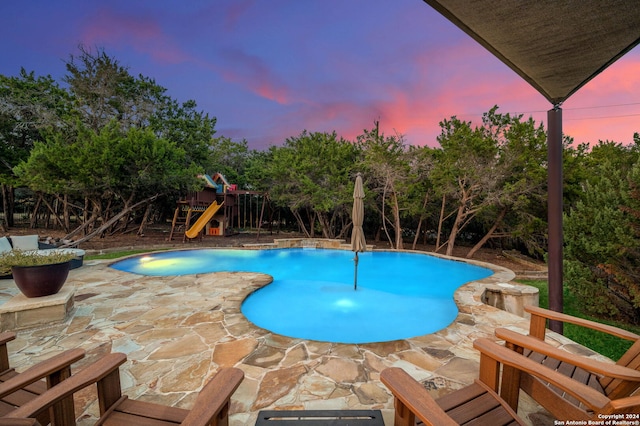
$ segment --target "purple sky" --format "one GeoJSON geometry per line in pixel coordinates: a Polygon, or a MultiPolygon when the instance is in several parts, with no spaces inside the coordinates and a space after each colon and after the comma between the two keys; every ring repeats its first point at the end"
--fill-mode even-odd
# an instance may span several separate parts
{"type": "MultiPolygon", "coordinates": [[[[251,148],[259,149],[281,144],[288,137],[299,135],[303,130],[335,132],[351,140],[378,120],[385,134],[402,133],[409,144],[435,146],[441,119],[453,116],[479,123],[481,115],[497,103],[500,112],[522,113],[544,123],[550,104],[530,86],[478,44],[420,0],[189,0],[180,2],[173,0],[29,0],[0,2],[0,74],[15,75],[22,68],[59,79],[65,74],[64,63],[81,43],[90,48],[100,47],[135,74],[152,77],[177,101],[196,100],[198,108],[217,118],[216,133],[238,141],[246,138],[251,148]]],[[[629,144],[640,127],[640,48],[636,48],[563,103],[564,131],[578,142],[595,142],[601,138],[629,144]]]]}

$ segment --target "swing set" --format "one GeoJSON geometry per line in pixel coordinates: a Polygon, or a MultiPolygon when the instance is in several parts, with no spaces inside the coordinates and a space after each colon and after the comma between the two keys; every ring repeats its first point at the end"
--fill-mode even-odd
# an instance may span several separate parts
{"type": "Polygon", "coordinates": [[[258,191],[238,190],[236,184],[229,184],[222,174],[217,173],[212,176],[206,175],[199,175],[205,182],[204,188],[200,191],[189,192],[186,196],[178,200],[174,214],[169,240],[179,233],[183,233],[183,242],[196,238],[201,239],[205,236],[228,236],[237,234],[242,231],[257,229],[259,235],[265,211],[269,204],[267,194],[258,191]]]}

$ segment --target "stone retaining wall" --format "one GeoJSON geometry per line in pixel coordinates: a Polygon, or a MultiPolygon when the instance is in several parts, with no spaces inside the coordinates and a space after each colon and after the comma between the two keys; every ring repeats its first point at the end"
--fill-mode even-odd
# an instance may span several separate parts
{"type": "MultiPolygon", "coordinates": [[[[286,239],[274,239],[274,243],[265,243],[243,244],[243,247],[257,249],[282,248],[312,248],[335,249],[341,249],[350,250],[351,245],[346,243],[345,240],[331,239],[301,238],[288,238],[286,239]]],[[[369,245],[367,249],[371,249],[374,247],[369,245]]]]}

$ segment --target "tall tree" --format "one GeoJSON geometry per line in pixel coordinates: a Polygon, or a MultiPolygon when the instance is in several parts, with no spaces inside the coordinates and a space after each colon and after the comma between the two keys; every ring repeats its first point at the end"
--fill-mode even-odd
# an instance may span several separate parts
{"type": "Polygon", "coordinates": [[[438,138],[441,148],[437,156],[437,162],[433,172],[433,179],[442,196],[452,203],[453,211],[446,216],[453,215],[453,220],[448,237],[446,255],[452,255],[456,239],[461,231],[475,218],[490,201],[490,197],[494,192],[501,172],[498,166],[498,148],[495,140],[481,127],[472,128],[471,123],[462,121],[453,116],[450,120],[443,120],[440,124],[442,130],[438,138]]]}
{"type": "Polygon", "coordinates": [[[128,68],[120,64],[118,60],[110,56],[102,49],[98,49],[94,52],[80,45],[78,55],[71,55],[66,64],[67,74],[62,80],[69,85],[70,91],[74,97],[80,114],[81,120],[87,127],[96,132],[114,120],[125,130],[133,126],[142,127],[148,125],[157,108],[166,98],[164,94],[166,89],[160,86],[152,79],[141,75],[135,77],[130,74],[128,68]]]}
{"type": "Polygon", "coordinates": [[[358,143],[363,151],[366,173],[370,175],[366,180],[368,184],[379,196],[379,205],[382,227],[391,245],[397,249],[403,249],[403,237],[402,216],[406,209],[406,197],[410,191],[408,185],[410,174],[410,170],[405,142],[402,135],[386,136],[379,131],[379,125],[377,121],[373,130],[365,130],[363,134],[358,137],[358,143]],[[389,208],[391,219],[386,215],[389,208]],[[392,235],[389,231],[387,225],[391,226],[392,235]]]}
{"type": "Polygon", "coordinates": [[[491,175],[495,181],[484,197],[483,206],[476,218],[476,229],[484,234],[466,255],[470,258],[490,239],[505,237],[516,238],[528,244],[531,251],[542,249],[532,242],[537,240],[534,235],[540,235],[545,228],[545,221],[539,217],[543,211],[538,207],[545,204],[546,196],[546,171],[544,167],[546,160],[546,133],[542,125],[537,126],[532,118],[522,121],[522,115],[498,114],[496,106],[483,115],[483,127],[486,135],[495,142],[497,149],[497,157],[491,175]]]}
{"type": "MultiPolygon", "coordinates": [[[[636,161],[628,175],[629,190],[625,195],[624,205],[622,208],[627,217],[630,230],[633,241],[630,245],[621,247],[621,252],[619,256],[613,260],[614,272],[618,281],[627,288],[629,293],[633,296],[635,309],[640,310],[640,161],[636,161]]],[[[636,146],[640,146],[640,135],[636,132],[634,139],[636,146]]]]}
{"type": "Polygon", "coordinates": [[[349,207],[352,202],[353,184],[351,178],[354,167],[358,160],[358,148],[351,143],[338,137],[336,133],[310,133],[304,130],[298,137],[288,138],[283,147],[270,147],[270,163],[267,172],[271,199],[279,206],[286,206],[290,208],[301,230],[310,237],[315,236],[315,228],[317,224],[325,238],[334,238],[344,233],[349,215],[349,207]]]}
{"type": "MultiPolygon", "coordinates": [[[[104,50],[91,51],[80,46],[80,54],[71,57],[66,65],[68,74],[62,79],[69,87],[69,92],[59,89],[66,97],[68,113],[64,116],[57,114],[58,120],[46,128],[46,142],[39,146],[32,143],[25,152],[33,151],[25,164],[43,162],[44,170],[55,171],[48,182],[43,182],[41,173],[33,176],[21,175],[23,182],[39,192],[39,199],[49,206],[42,195],[64,201],[64,227],[68,229],[69,205],[74,203],[76,210],[90,213],[84,216],[77,212],[76,216],[86,219],[98,217],[102,220],[113,214],[113,209],[121,207],[126,209],[153,186],[153,182],[143,182],[143,177],[155,168],[153,164],[147,164],[136,174],[135,169],[149,157],[165,167],[166,177],[156,176],[160,194],[177,195],[167,178],[174,178],[183,183],[184,173],[193,174],[211,164],[212,146],[216,119],[198,110],[195,101],[179,103],[166,95],[166,89],[160,86],[152,79],[141,75],[134,77],[118,60],[107,55],[104,50]],[[87,203],[83,208],[81,200],[73,200],[68,197],[79,197],[87,203]],[[167,157],[176,160],[175,164],[167,164],[167,157]],[[142,150],[137,158],[131,155],[138,149],[142,150]],[[174,167],[181,167],[183,171],[174,173],[174,167]],[[95,177],[102,169],[103,179],[95,177]],[[113,166],[105,171],[106,164],[113,166]],[[90,172],[90,164],[95,172],[90,172]]],[[[43,97],[31,96],[40,109],[47,105],[43,97]]],[[[43,81],[57,88],[53,80],[43,81]]],[[[45,141],[40,130],[40,141],[45,141]]]]}
{"type": "MultiPolygon", "coordinates": [[[[124,132],[116,121],[96,132],[80,125],[77,139],[71,142],[59,134],[48,137],[46,141],[36,143],[29,159],[14,168],[21,180],[34,190],[47,194],[68,194],[85,200],[86,209],[79,215],[85,219],[80,227],[88,228],[92,223],[105,223],[117,214],[131,210],[133,205],[140,206],[140,202],[194,187],[197,183],[196,175],[203,170],[187,160],[184,151],[168,140],[159,138],[149,129],[131,128],[124,132]]],[[[114,224],[114,229],[126,227],[129,216],[123,216],[124,221],[114,224]]]]}
{"type": "Polygon", "coordinates": [[[407,215],[412,218],[417,218],[416,228],[412,248],[415,249],[419,239],[423,232],[423,227],[425,227],[428,219],[432,216],[429,212],[428,206],[434,197],[435,192],[431,178],[431,174],[435,163],[434,149],[427,146],[422,147],[410,146],[407,153],[409,168],[409,176],[406,183],[408,190],[408,202],[407,215]]]}
{"type": "Polygon", "coordinates": [[[163,138],[175,142],[177,146],[185,151],[188,160],[204,167],[208,171],[215,166],[218,154],[214,137],[215,133],[216,118],[202,111],[198,111],[196,102],[191,100],[181,103],[164,95],[157,101],[155,110],[150,119],[150,126],[159,138],[163,138]]]}
{"type": "Polygon", "coordinates": [[[13,227],[14,199],[14,189],[17,183],[13,168],[28,157],[35,142],[43,140],[44,133],[54,131],[62,132],[66,130],[73,116],[73,110],[70,96],[64,89],[60,88],[51,76],[44,76],[36,77],[34,73],[21,69],[19,75],[15,77],[0,76],[0,185],[2,189],[2,194],[4,217],[4,227],[13,227]]]}
{"type": "Polygon", "coordinates": [[[590,164],[588,176],[583,184],[583,197],[572,207],[564,219],[565,239],[565,281],[570,291],[580,297],[586,309],[595,314],[621,317],[626,320],[636,323],[640,322],[640,285],[637,268],[640,263],[640,241],[638,233],[638,199],[637,190],[640,177],[638,155],[640,145],[636,139],[636,145],[628,146],[608,142],[599,144],[590,154],[585,164],[590,164]]]}
{"type": "Polygon", "coordinates": [[[229,182],[237,184],[241,188],[247,188],[249,183],[246,179],[245,172],[250,153],[246,139],[240,142],[236,142],[226,137],[218,137],[213,140],[209,152],[210,158],[207,164],[207,170],[210,174],[217,172],[222,173],[229,182]]]}

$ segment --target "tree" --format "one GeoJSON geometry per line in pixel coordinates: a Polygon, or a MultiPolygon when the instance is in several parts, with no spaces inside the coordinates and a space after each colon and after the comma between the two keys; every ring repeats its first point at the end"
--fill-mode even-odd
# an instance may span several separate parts
{"type": "MultiPolygon", "coordinates": [[[[629,185],[629,190],[625,195],[623,210],[627,216],[630,230],[633,240],[631,244],[626,246],[621,247],[621,252],[619,257],[613,259],[613,269],[615,273],[617,281],[627,288],[629,293],[633,299],[635,308],[640,308],[640,161],[636,161],[629,173],[628,181],[629,185]]],[[[636,146],[640,145],[640,138],[637,132],[634,137],[636,146]]]]}
{"type": "MultiPolygon", "coordinates": [[[[44,206],[64,230],[70,228],[71,209],[75,210],[75,216],[83,218],[82,228],[86,229],[92,221],[114,218],[116,208],[129,209],[145,197],[156,197],[155,192],[169,196],[178,196],[178,188],[189,186],[196,174],[212,163],[212,150],[216,119],[196,109],[195,101],[179,103],[166,95],[166,90],[150,78],[140,75],[134,78],[126,67],[100,49],[94,52],[80,46],[80,53],[66,62],[67,74],[62,80],[69,86],[68,91],[59,88],[50,77],[37,79],[23,70],[20,79],[3,79],[0,88],[3,98],[0,111],[0,140],[7,141],[0,149],[11,153],[3,156],[6,169],[11,171],[17,185],[16,171],[20,171],[21,182],[37,192],[33,220],[40,205],[44,206]],[[51,201],[61,201],[63,209],[61,222],[58,209],[51,201]],[[42,171],[38,171],[36,165],[42,166],[42,171]]],[[[132,220],[133,215],[125,215],[112,226],[120,229],[132,220]]],[[[151,204],[146,204],[147,208],[142,223],[150,212],[151,204]]]]}
{"type": "Polygon", "coordinates": [[[111,57],[102,49],[93,52],[80,45],[77,57],[72,55],[66,64],[67,74],[63,79],[68,85],[78,107],[81,122],[90,129],[96,132],[115,121],[125,133],[131,127],[152,129],[158,138],[163,138],[175,142],[176,146],[184,150],[188,160],[208,169],[212,159],[210,155],[215,133],[216,118],[197,110],[197,103],[193,99],[182,103],[166,95],[166,89],[158,84],[151,78],[142,75],[132,76],[127,67],[122,66],[117,59],[111,57]]]}
{"type": "Polygon", "coordinates": [[[332,133],[309,133],[305,130],[298,137],[288,138],[282,147],[271,147],[269,151],[270,162],[266,171],[266,180],[269,186],[270,197],[276,205],[290,208],[302,232],[312,238],[315,234],[315,225],[319,225],[322,235],[326,238],[333,238],[343,235],[346,230],[352,199],[353,183],[351,178],[354,168],[358,161],[358,150],[356,146],[332,133]]]}
{"type": "Polygon", "coordinates": [[[66,91],[60,88],[51,76],[36,77],[34,73],[21,69],[18,77],[8,77],[0,75],[0,184],[2,191],[4,218],[4,227],[13,227],[14,197],[14,189],[17,184],[17,178],[13,171],[14,167],[27,158],[35,142],[42,140],[47,131],[65,131],[68,125],[69,120],[74,114],[70,97],[66,91]]]}
{"type": "Polygon", "coordinates": [[[119,61],[107,55],[103,48],[93,52],[81,45],[79,56],[71,55],[66,64],[67,74],[62,80],[69,85],[69,90],[74,97],[81,120],[88,128],[96,132],[110,123],[115,119],[124,131],[132,126],[145,127],[149,124],[159,105],[163,104],[167,99],[165,95],[166,89],[156,84],[154,80],[140,75],[136,78],[131,75],[126,67],[120,65],[119,61]]]}
{"type": "Polygon", "coordinates": [[[601,143],[591,152],[585,164],[589,164],[588,177],[583,184],[583,196],[564,218],[565,240],[565,281],[569,290],[583,300],[587,310],[595,315],[620,316],[635,323],[640,322],[640,283],[638,279],[637,267],[640,262],[638,226],[638,181],[640,177],[638,157],[638,141],[635,146],[627,147],[613,143],[601,143]]]}
{"type": "MultiPolygon", "coordinates": [[[[448,237],[446,255],[452,255],[456,239],[461,232],[489,202],[499,179],[500,169],[498,165],[498,148],[494,139],[481,127],[471,128],[471,122],[464,122],[453,116],[450,120],[443,120],[440,124],[442,131],[438,139],[442,149],[437,153],[437,162],[433,172],[433,179],[443,198],[443,209],[445,198],[453,203],[453,211],[445,217],[452,215],[453,219],[448,237]]],[[[444,220],[445,216],[441,215],[440,222],[444,220]]]]}
{"type": "Polygon", "coordinates": [[[362,135],[358,136],[358,143],[363,151],[365,171],[365,175],[369,175],[366,181],[380,197],[378,206],[380,211],[382,227],[391,245],[397,249],[403,249],[403,231],[401,219],[405,207],[405,199],[409,191],[408,184],[410,169],[406,154],[406,149],[404,139],[401,134],[387,137],[379,131],[379,125],[377,121],[373,130],[365,130],[362,135]],[[395,238],[395,245],[387,227],[387,223],[391,225],[395,238]],[[387,216],[387,207],[391,208],[391,220],[387,216]]]}
{"type": "Polygon", "coordinates": [[[537,126],[532,118],[522,121],[522,116],[513,116],[497,113],[497,107],[493,107],[488,113],[483,114],[483,126],[487,135],[494,141],[497,147],[497,157],[491,175],[495,182],[491,187],[492,191],[487,193],[483,201],[484,205],[476,217],[476,228],[485,233],[467,254],[469,259],[492,238],[515,237],[526,244],[532,253],[543,249],[539,245],[531,243],[538,240],[533,235],[541,234],[546,227],[546,223],[541,217],[545,212],[538,207],[546,203],[546,181],[547,173],[544,167],[546,160],[546,133],[542,125],[537,126]]]}
{"type": "Polygon", "coordinates": [[[150,127],[155,132],[157,137],[166,139],[175,142],[178,147],[184,150],[188,161],[201,165],[208,171],[216,165],[216,142],[214,138],[216,119],[208,114],[197,110],[197,104],[192,99],[182,103],[163,95],[156,104],[154,112],[150,119],[150,127]]]}
{"type": "Polygon", "coordinates": [[[225,136],[213,139],[209,152],[209,159],[207,163],[208,171],[211,174],[217,172],[222,173],[228,181],[236,184],[241,188],[248,188],[251,184],[246,180],[245,171],[250,153],[246,139],[240,142],[235,142],[225,136]]]}
{"type": "MultiPolygon", "coordinates": [[[[187,160],[184,150],[177,147],[175,143],[158,137],[149,129],[131,128],[124,132],[115,121],[96,132],[78,123],[77,139],[70,142],[61,134],[52,135],[44,142],[37,142],[28,160],[20,164],[15,170],[21,180],[34,190],[47,194],[67,194],[85,200],[85,207],[79,216],[84,218],[81,229],[86,229],[94,223],[105,223],[122,211],[131,213],[134,205],[140,208],[140,202],[195,187],[197,183],[196,175],[203,170],[187,160]]],[[[123,215],[123,220],[113,226],[113,230],[124,230],[129,222],[131,216],[123,215]]]]}
{"type": "Polygon", "coordinates": [[[430,200],[434,195],[435,191],[431,179],[431,175],[435,162],[435,150],[427,146],[422,147],[410,146],[407,153],[409,168],[409,176],[406,183],[408,191],[408,202],[407,215],[412,218],[418,217],[412,248],[415,249],[419,238],[422,233],[423,225],[430,216],[428,208],[430,200]]]}

